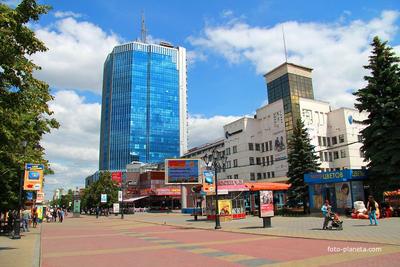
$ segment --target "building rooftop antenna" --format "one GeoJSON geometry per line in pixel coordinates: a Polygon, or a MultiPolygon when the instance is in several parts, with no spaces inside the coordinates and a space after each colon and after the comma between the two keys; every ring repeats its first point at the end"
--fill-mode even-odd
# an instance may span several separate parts
{"type": "Polygon", "coordinates": [[[284,47],[285,59],[286,64],[288,61],[287,51],[286,44],[285,35],[284,26],[282,23],[282,29],[283,41],[284,47]]]}
{"type": "Polygon", "coordinates": [[[141,41],[144,43],[146,43],[147,31],[145,24],[145,18],[144,13],[142,10],[141,23],[141,41]]]}

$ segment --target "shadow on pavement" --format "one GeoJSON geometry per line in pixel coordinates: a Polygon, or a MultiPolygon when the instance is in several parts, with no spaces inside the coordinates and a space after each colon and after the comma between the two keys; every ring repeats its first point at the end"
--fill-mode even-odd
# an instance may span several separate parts
{"type": "Polygon", "coordinates": [[[17,248],[9,247],[0,247],[0,251],[3,250],[12,250],[17,248]]]}
{"type": "Polygon", "coordinates": [[[353,227],[357,227],[370,226],[369,224],[364,224],[360,225],[352,225],[353,227]]]}
{"type": "MultiPolygon", "coordinates": [[[[250,226],[246,227],[242,227],[239,229],[262,229],[265,227],[259,226],[250,226]]],[[[271,227],[269,228],[274,228],[272,227],[271,227]]],[[[268,229],[267,227],[266,229],[268,229]]]]}

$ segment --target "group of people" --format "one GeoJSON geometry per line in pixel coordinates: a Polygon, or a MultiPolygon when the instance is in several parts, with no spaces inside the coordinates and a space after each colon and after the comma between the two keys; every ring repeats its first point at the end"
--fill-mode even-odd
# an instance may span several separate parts
{"type": "MultiPolygon", "coordinates": [[[[34,206],[30,208],[28,207],[24,207],[24,208],[20,210],[20,223],[22,223],[22,231],[25,232],[29,232],[29,229],[32,224],[33,229],[37,227],[38,219],[38,211],[36,206],[34,206]]],[[[18,211],[16,210],[10,210],[8,213],[8,217],[7,219],[10,232],[14,229],[14,222],[15,224],[17,217],[18,219],[18,211]]]]}
{"type": "MultiPolygon", "coordinates": [[[[367,207],[368,216],[370,223],[370,225],[373,225],[378,226],[378,222],[376,212],[379,207],[378,203],[374,200],[373,196],[369,196],[368,198],[367,207]]],[[[323,229],[326,230],[332,214],[331,206],[328,200],[327,199],[321,208],[321,209],[324,219],[323,225],[323,229]]]]}
{"type": "Polygon", "coordinates": [[[57,218],[58,218],[58,222],[62,223],[65,217],[66,215],[67,217],[67,210],[60,208],[49,208],[51,209],[47,209],[46,212],[45,219],[46,217],[46,222],[57,222],[57,218]]]}

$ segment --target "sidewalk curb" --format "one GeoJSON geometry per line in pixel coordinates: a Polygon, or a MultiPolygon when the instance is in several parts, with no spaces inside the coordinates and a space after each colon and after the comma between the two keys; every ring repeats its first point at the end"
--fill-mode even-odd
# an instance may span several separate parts
{"type": "Polygon", "coordinates": [[[255,233],[242,231],[226,230],[222,228],[222,229],[217,230],[198,226],[189,226],[173,224],[169,223],[149,222],[148,221],[136,220],[134,219],[133,221],[141,223],[145,223],[149,224],[165,226],[170,226],[188,229],[198,229],[205,230],[218,231],[230,233],[243,234],[247,234],[259,236],[261,235],[266,236],[278,237],[295,238],[300,239],[319,240],[334,241],[338,241],[356,243],[375,244],[393,246],[400,247],[400,245],[398,244],[389,243],[377,242],[362,241],[352,240],[338,239],[334,239],[315,237],[309,237],[293,236],[280,234],[259,233],[255,233]]]}
{"type": "Polygon", "coordinates": [[[40,223],[40,227],[39,236],[36,237],[34,251],[34,257],[32,267],[40,267],[41,265],[41,239],[42,227],[42,223],[40,223]]]}

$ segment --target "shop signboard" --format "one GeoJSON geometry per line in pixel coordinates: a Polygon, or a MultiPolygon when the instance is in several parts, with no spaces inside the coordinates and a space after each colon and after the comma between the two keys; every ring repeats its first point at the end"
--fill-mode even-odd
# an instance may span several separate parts
{"type": "Polygon", "coordinates": [[[219,180],[218,183],[219,186],[225,186],[234,185],[232,186],[239,185],[243,185],[244,183],[244,181],[240,179],[227,179],[223,180],[219,180]]]}
{"type": "Polygon", "coordinates": [[[273,217],[274,215],[273,195],[273,191],[266,190],[264,191],[259,191],[260,196],[259,215],[260,218],[267,217],[273,217]]]}
{"type": "Polygon", "coordinates": [[[44,199],[44,193],[42,192],[38,192],[37,195],[36,199],[36,203],[43,203],[44,199]]]}
{"type": "Polygon", "coordinates": [[[214,183],[214,171],[210,170],[204,170],[203,173],[204,179],[203,183],[212,184],[214,183]]]}
{"type": "Polygon", "coordinates": [[[232,200],[230,199],[221,199],[223,200],[218,200],[218,212],[221,221],[227,221],[232,220],[233,216],[232,213],[232,200]]]}
{"type": "Polygon", "coordinates": [[[43,178],[44,166],[43,164],[35,164],[27,163],[29,164],[25,164],[25,168],[24,183],[23,189],[27,191],[41,191],[42,189],[43,178]]]}
{"type": "Polygon", "coordinates": [[[335,183],[346,182],[352,180],[362,180],[366,179],[366,174],[364,170],[351,169],[347,169],[343,170],[334,171],[326,172],[307,173],[304,176],[305,183],[309,184],[330,183],[335,183]]]}
{"type": "Polygon", "coordinates": [[[107,194],[101,194],[101,203],[107,203],[107,194]]]}
{"type": "Polygon", "coordinates": [[[165,184],[197,184],[201,183],[200,174],[200,159],[166,159],[165,164],[165,184]]]}
{"type": "Polygon", "coordinates": [[[172,187],[168,188],[159,188],[155,189],[155,195],[164,196],[179,196],[181,195],[181,191],[180,188],[172,187]]]}
{"type": "Polygon", "coordinates": [[[113,203],[113,213],[120,213],[120,207],[119,203],[113,203]]]}
{"type": "Polygon", "coordinates": [[[80,213],[80,200],[74,200],[73,213],[80,213]]]}
{"type": "Polygon", "coordinates": [[[118,191],[118,201],[121,202],[123,201],[123,195],[122,197],[123,192],[122,191],[118,191]]]}

